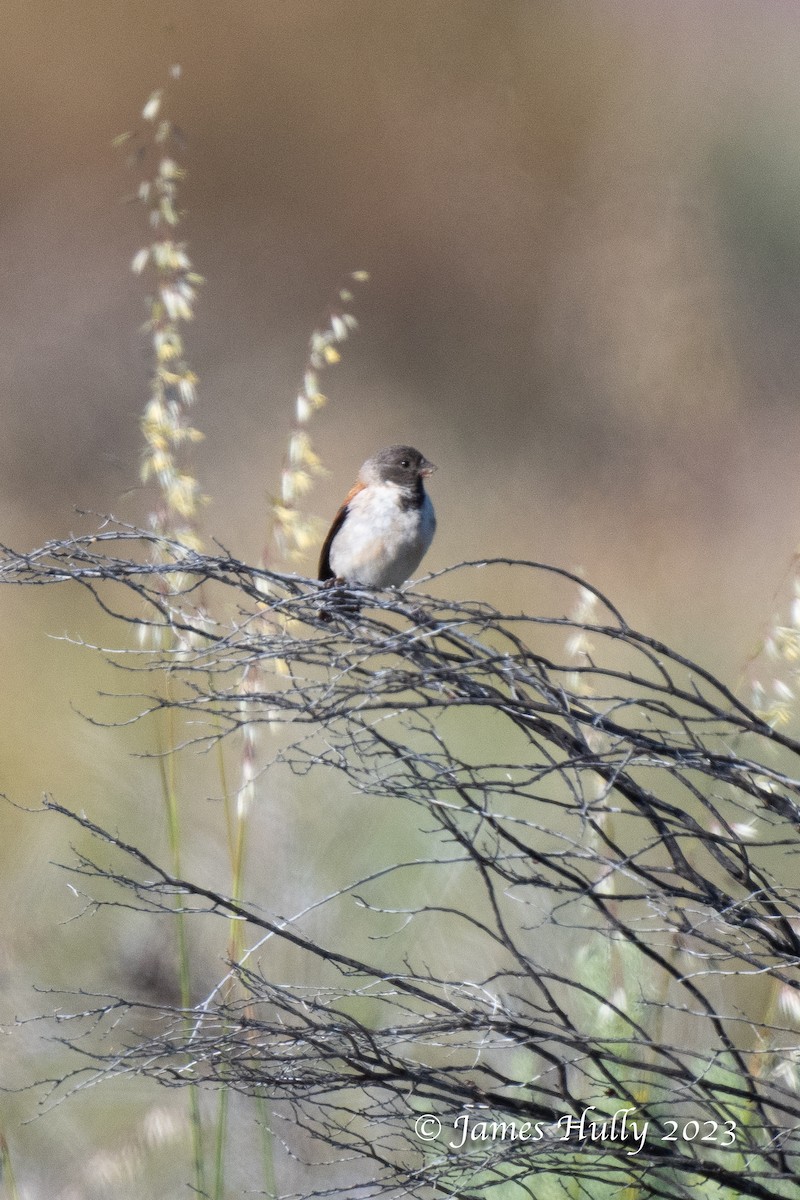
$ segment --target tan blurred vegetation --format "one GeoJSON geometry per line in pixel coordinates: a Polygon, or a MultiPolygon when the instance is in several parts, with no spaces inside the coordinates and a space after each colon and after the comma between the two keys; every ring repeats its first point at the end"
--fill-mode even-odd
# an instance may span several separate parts
{"type": "MultiPolygon", "coordinates": [[[[200,381],[198,474],[213,502],[205,526],[242,558],[259,556],[309,332],[343,272],[365,266],[373,278],[358,307],[363,329],[327,389],[332,399],[314,431],[330,476],[313,497],[320,513],[331,512],[364,456],[392,440],[416,443],[441,467],[432,488],[441,524],[427,567],[500,552],[584,568],[634,622],[701,659],[732,683],[771,613],[773,594],[797,541],[800,212],[800,12],[776,2],[642,4],[636,0],[550,4],[474,0],[241,0],[232,8],[193,1],[5,2],[0,20],[0,85],[3,137],[0,373],[5,416],[0,448],[0,540],[22,548],[86,523],[73,506],[144,520],[149,501],[138,485],[139,417],[148,390],[143,297],[127,266],[143,237],[140,212],[119,202],[131,182],[110,147],[175,60],[184,67],[174,112],[188,137],[185,235],[206,282],[188,349],[200,381]]],[[[79,595],[17,593],[0,595],[4,688],[2,729],[3,789],[20,804],[34,804],[45,789],[159,848],[160,813],[153,764],[136,757],[145,735],[88,726],[75,709],[113,718],[96,690],[120,688],[91,652],[48,639],[65,633],[98,642],[112,633],[79,595]]],[[[169,957],[135,921],[122,944],[112,923],[57,924],[80,907],[48,860],[65,856],[58,829],[9,810],[2,817],[7,921],[0,960],[5,992],[2,1020],[51,1006],[29,988],[152,975],[154,991],[175,988],[169,957]]],[[[4,1124],[32,1195],[108,1195],[88,1171],[72,1113],[16,1130],[34,1103],[24,1096],[5,1101],[4,1124]]],[[[326,863],[347,854],[345,797],[335,815],[314,796],[280,796],[275,853],[303,855],[287,909],[326,863]]],[[[214,868],[220,812],[203,798],[191,814],[195,859],[214,868]]],[[[14,1061],[14,1083],[49,1072],[48,1052],[32,1037],[14,1061]]],[[[108,1113],[85,1139],[111,1145],[122,1126],[108,1113]]],[[[259,898],[270,892],[269,870],[255,871],[259,898]]],[[[207,948],[209,979],[221,948],[207,948]]]]}

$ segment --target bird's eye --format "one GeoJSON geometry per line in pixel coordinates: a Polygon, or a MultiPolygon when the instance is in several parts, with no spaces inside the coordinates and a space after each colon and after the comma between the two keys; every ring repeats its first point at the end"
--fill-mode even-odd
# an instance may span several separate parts
{"type": "Polygon", "coordinates": [[[401,467],[407,469],[410,465],[410,461],[407,459],[403,459],[400,463],[401,467]]]}

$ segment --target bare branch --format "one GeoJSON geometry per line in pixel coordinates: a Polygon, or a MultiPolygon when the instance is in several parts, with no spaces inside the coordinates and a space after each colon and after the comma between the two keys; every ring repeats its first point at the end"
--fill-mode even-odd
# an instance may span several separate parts
{"type": "Polygon", "coordinates": [[[99,848],[66,867],[86,887],[112,883],[112,902],[163,912],[222,916],[247,922],[258,945],[228,967],[237,989],[221,986],[189,1015],[108,997],[74,1015],[74,1045],[88,1058],[87,1077],[133,1071],[170,1086],[201,1085],[267,1098],[294,1154],[323,1143],[333,1157],[312,1195],[359,1186],[370,1195],[483,1195],[512,1181],[531,1196],[588,1194],[594,1181],[643,1196],[790,1196],[798,1175],[800,918],[796,865],[800,841],[800,742],[766,724],[705,668],[630,627],[611,601],[589,588],[606,617],[591,623],[564,616],[576,577],[546,565],[501,559],[459,566],[426,581],[438,590],[469,596],[482,568],[515,572],[541,594],[541,581],[565,589],[552,616],[503,611],[488,603],[407,592],[346,594],[240,562],[225,553],[206,555],[110,521],[99,533],[0,557],[0,581],[27,585],[78,582],[124,624],[169,629],[172,637],[145,649],[104,651],[147,686],[139,695],[143,711],[169,706],[192,718],[190,741],[206,746],[254,721],[279,731],[264,769],[313,774],[322,795],[330,778],[341,777],[368,802],[413,819],[425,848],[313,900],[291,919],[276,917],[163,868],[140,850],[51,800],[45,807],[90,832],[99,848]],[[289,948],[297,982],[276,980],[265,947],[276,938],[289,948]],[[592,647],[577,664],[564,649],[564,637],[577,630],[592,647]],[[239,681],[258,662],[262,686],[243,703],[239,681]],[[343,944],[336,932],[349,907],[365,918],[343,944]],[[331,912],[330,937],[309,922],[310,912],[331,912]],[[114,1027],[116,1050],[97,1034],[114,1027]]]}

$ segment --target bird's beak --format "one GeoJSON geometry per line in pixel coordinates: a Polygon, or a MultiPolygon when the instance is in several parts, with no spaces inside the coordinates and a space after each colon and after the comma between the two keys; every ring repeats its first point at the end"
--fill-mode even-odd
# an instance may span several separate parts
{"type": "Polygon", "coordinates": [[[419,470],[420,476],[427,477],[437,470],[437,466],[426,459],[425,459],[419,470]]]}

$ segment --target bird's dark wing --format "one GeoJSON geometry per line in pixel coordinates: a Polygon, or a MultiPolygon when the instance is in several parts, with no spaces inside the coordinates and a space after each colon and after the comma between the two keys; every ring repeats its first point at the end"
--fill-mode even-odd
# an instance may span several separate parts
{"type": "Polygon", "coordinates": [[[318,580],[323,581],[334,578],[334,573],[331,567],[329,557],[333,540],[343,524],[347,514],[349,505],[353,498],[364,489],[365,484],[359,482],[355,484],[348,494],[333,521],[321,549],[318,570],[318,580]]]}

